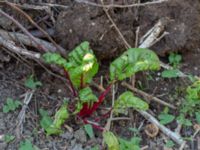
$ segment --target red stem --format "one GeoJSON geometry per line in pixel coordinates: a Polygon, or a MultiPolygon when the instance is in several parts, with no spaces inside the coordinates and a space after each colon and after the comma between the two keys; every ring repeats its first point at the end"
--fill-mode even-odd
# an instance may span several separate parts
{"type": "Polygon", "coordinates": [[[91,115],[99,106],[103,101],[105,98],[107,94],[110,90],[112,85],[112,82],[106,89],[99,97],[97,102],[94,103],[92,107],[89,107],[89,106],[86,102],[83,107],[79,113],[78,115],[82,117],[86,117],[91,115]]]}
{"type": "Polygon", "coordinates": [[[78,95],[73,85],[69,75],[68,71],[64,69],[65,75],[67,79],[68,80],[73,93],[73,96],[77,97],[78,95]]]}
{"type": "Polygon", "coordinates": [[[81,81],[80,85],[81,89],[84,87],[83,78],[83,73],[81,76],[81,81]]]}

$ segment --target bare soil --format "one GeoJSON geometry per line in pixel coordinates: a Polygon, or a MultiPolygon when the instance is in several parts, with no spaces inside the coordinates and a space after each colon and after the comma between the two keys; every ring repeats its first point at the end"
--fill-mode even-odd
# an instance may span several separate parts
{"type": "MultiPolygon", "coordinates": [[[[23,101],[23,96],[29,89],[24,86],[24,81],[30,74],[34,74],[43,85],[36,91],[27,111],[22,135],[21,139],[15,140],[8,144],[0,138],[0,150],[17,150],[21,140],[30,139],[34,145],[44,150],[88,150],[95,145],[99,145],[101,149],[105,148],[102,144],[102,140],[101,131],[95,130],[95,139],[89,139],[82,128],[83,124],[72,118],[68,120],[63,128],[64,133],[59,136],[53,136],[47,137],[39,124],[39,119],[38,109],[41,108],[47,109],[52,116],[61,104],[64,98],[71,98],[71,94],[64,81],[51,75],[42,67],[34,61],[20,57],[17,55],[12,55],[2,49],[0,52],[0,110],[9,97],[23,101]]],[[[133,47],[135,47],[136,28],[140,26],[139,39],[160,19],[166,19],[165,30],[170,33],[150,48],[155,51],[163,60],[167,62],[168,53],[175,51],[181,53],[183,58],[180,68],[184,73],[199,76],[200,72],[199,66],[200,62],[199,55],[200,57],[200,0],[170,0],[164,3],[140,7],[126,8],[114,8],[109,10],[110,15],[129,44],[133,47]]],[[[95,79],[96,83],[100,83],[100,75],[108,76],[108,64],[126,49],[120,37],[109,21],[102,8],[72,1],[60,1],[52,0],[51,2],[55,4],[67,5],[70,8],[64,10],[52,7],[53,19],[50,17],[44,18],[50,14],[45,12],[24,10],[42,27],[46,30],[51,28],[54,34],[52,36],[56,41],[60,45],[69,52],[77,45],[83,41],[89,41],[101,64],[100,74],[95,79]]],[[[154,73],[144,73],[136,76],[137,81],[136,83],[137,87],[151,94],[179,107],[183,100],[185,89],[191,83],[186,79],[182,78],[174,79],[163,79],[160,75],[161,71],[154,73]],[[149,80],[150,75],[152,79],[149,80]]],[[[140,134],[142,138],[141,147],[148,145],[148,150],[165,149],[164,144],[168,138],[160,132],[156,137],[150,138],[145,132],[145,128],[149,123],[135,111],[130,111],[131,121],[124,120],[118,121],[112,123],[111,130],[119,136],[127,139],[134,135],[127,128],[140,127],[140,134]]],[[[21,109],[10,113],[6,114],[0,111],[0,136],[4,134],[16,134],[17,117],[21,109]]],[[[0,28],[10,31],[14,30],[20,32],[19,28],[1,16],[0,17],[0,28]]],[[[31,31],[35,29],[24,18],[10,9],[2,8],[10,13],[26,27],[31,31]]],[[[156,117],[165,108],[156,103],[151,103],[150,108],[156,117]]],[[[190,147],[184,149],[191,149],[198,150],[195,143],[200,143],[200,134],[197,134],[193,142],[188,142],[190,147]]],[[[193,126],[189,128],[182,128],[181,133],[184,137],[191,136],[194,132],[193,126]]],[[[18,3],[23,4],[39,4],[41,1],[33,0],[19,0],[18,3]]],[[[178,126],[175,120],[174,122],[166,126],[172,130],[178,126]]],[[[130,4],[133,2],[128,1],[114,1],[119,5],[130,4]]],[[[119,85],[117,96],[125,89],[119,85]]],[[[169,112],[175,115],[180,111],[174,111],[169,112]]],[[[106,101],[102,107],[106,107],[109,102],[106,101]]],[[[178,150],[178,144],[173,148],[178,150]]],[[[100,1],[90,1],[95,3],[100,1]]],[[[43,1],[49,3],[48,1],[43,1]]]]}

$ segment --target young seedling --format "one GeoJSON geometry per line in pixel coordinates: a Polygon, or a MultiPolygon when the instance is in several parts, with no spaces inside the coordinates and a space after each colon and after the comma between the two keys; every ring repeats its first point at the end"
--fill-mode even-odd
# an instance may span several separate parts
{"type": "MultiPolygon", "coordinates": [[[[66,76],[69,82],[74,96],[78,97],[79,101],[76,104],[73,114],[77,114],[86,123],[88,122],[86,118],[92,115],[94,111],[98,108],[103,101],[110,90],[112,85],[116,83],[117,81],[121,81],[135,74],[140,71],[153,70],[158,70],[160,67],[160,63],[158,58],[156,54],[152,51],[147,49],[139,48],[131,48],[126,51],[119,57],[113,61],[110,65],[110,81],[108,86],[104,92],[97,98],[93,93],[92,89],[89,86],[93,78],[98,71],[99,65],[95,56],[93,52],[90,48],[88,42],[83,42],[78,46],[70,53],[66,59],[62,57],[58,54],[52,53],[46,53],[43,57],[47,63],[56,64],[63,68],[66,74],[66,76]]],[[[116,102],[115,107],[110,109],[119,110],[124,110],[129,107],[141,110],[147,110],[149,105],[142,100],[136,97],[130,92],[127,92],[122,94],[120,98],[116,102]]]]}
{"type": "Polygon", "coordinates": [[[6,103],[7,104],[4,104],[3,108],[3,112],[6,113],[13,111],[14,111],[22,105],[22,103],[18,100],[14,100],[11,98],[7,98],[6,103]]]}

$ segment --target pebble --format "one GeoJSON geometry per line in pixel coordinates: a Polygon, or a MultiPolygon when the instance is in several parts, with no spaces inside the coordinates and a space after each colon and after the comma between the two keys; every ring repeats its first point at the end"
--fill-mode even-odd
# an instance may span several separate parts
{"type": "Polygon", "coordinates": [[[76,139],[82,143],[86,142],[87,140],[87,138],[85,132],[81,127],[79,130],[75,131],[74,136],[76,139]]]}

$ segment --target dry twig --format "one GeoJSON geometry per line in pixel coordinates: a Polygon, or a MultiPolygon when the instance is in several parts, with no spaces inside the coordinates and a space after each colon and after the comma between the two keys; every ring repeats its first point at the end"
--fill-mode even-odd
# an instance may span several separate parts
{"type": "Polygon", "coordinates": [[[32,59],[40,59],[41,55],[40,53],[36,53],[36,52],[29,51],[20,47],[16,46],[15,43],[9,40],[7,40],[3,39],[0,35],[0,45],[4,46],[6,48],[11,51],[15,53],[20,54],[32,59]]]}
{"type": "Polygon", "coordinates": [[[176,109],[176,107],[171,104],[168,103],[160,99],[149,94],[138,89],[134,87],[133,87],[127,83],[126,82],[122,82],[122,86],[123,86],[129,89],[134,92],[136,92],[136,93],[141,95],[142,96],[149,102],[151,100],[156,102],[162,105],[169,107],[173,109],[176,109]]]}
{"type": "Polygon", "coordinates": [[[5,2],[5,3],[22,14],[23,15],[29,20],[30,23],[31,21],[31,25],[32,24],[42,32],[46,37],[46,39],[47,37],[49,41],[53,43],[60,53],[64,56],[66,55],[66,53],[65,49],[64,49],[58,45],[56,43],[48,34],[46,31],[41,28],[38,24],[33,21],[29,15],[19,8],[13,4],[9,2],[5,2]]]}
{"type": "Polygon", "coordinates": [[[47,53],[48,51],[53,52],[57,52],[57,49],[53,44],[35,37],[34,38],[37,43],[39,43],[37,45],[35,42],[31,42],[33,41],[29,38],[30,37],[21,33],[8,32],[4,30],[1,30],[0,28],[0,36],[4,38],[6,40],[12,40],[16,42],[20,42],[24,44],[25,45],[32,47],[38,48],[38,45],[39,44],[39,45],[43,45],[44,47],[48,49],[47,53]]]}
{"type": "Polygon", "coordinates": [[[150,2],[140,3],[134,4],[136,3],[127,5],[109,4],[107,5],[103,4],[99,4],[95,3],[85,0],[74,0],[79,3],[83,3],[89,5],[98,7],[111,8],[121,8],[136,7],[150,5],[159,4],[165,2],[169,1],[167,0],[161,0],[150,2]]]}
{"type": "Polygon", "coordinates": [[[33,89],[32,91],[28,91],[25,96],[22,108],[18,116],[18,123],[16,129],[16,135],[19,140],[20,138],[21,133],[22,135],[23,129],[23,123],[25,119],[26,109],[27,109],[28,105],[30,102],[32,98],[34,92],[35,92],[33,89]]]}

